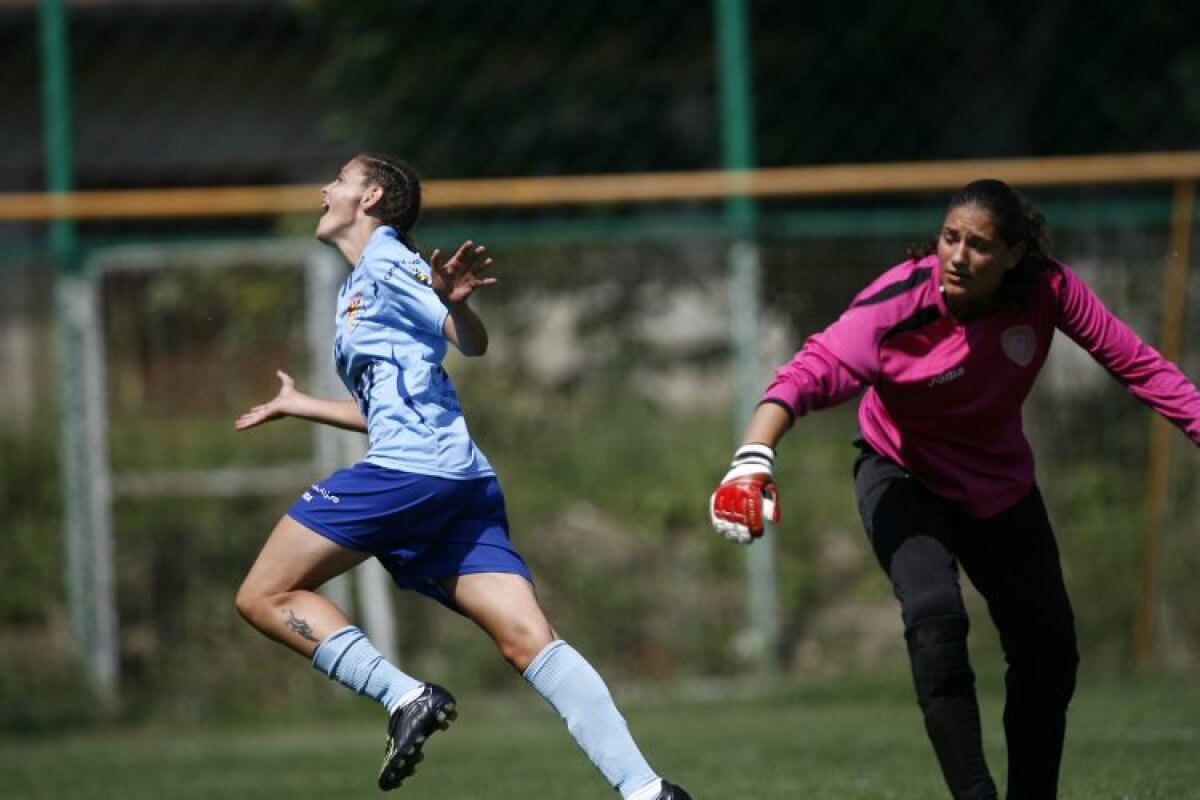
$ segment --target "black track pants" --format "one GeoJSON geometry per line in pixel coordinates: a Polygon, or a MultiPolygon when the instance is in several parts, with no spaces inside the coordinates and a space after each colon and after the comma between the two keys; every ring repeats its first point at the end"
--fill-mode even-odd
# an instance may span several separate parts
{"type": "Polygon", "coordinates": [[[1074,688],[1078,661],[1073,616],[1063,579],[1056,542],[1038,489],[1008,509],[982,521],[968,516],[924,488],[896,464],[866,448],[855,464],[855,478],[860,514],[877,558],[891,580],[900,605],[916,690],[929,737],[954,798],[994,798],[998,796],[984,757],[974,679],[967,652],[968,621],[959,581],[959,564],[985,600],[998,631],[1007,663],[1004,723],[1008,752],[1008,800],[1039,800],[1056,797],[1067,710],[1074,688]]]}

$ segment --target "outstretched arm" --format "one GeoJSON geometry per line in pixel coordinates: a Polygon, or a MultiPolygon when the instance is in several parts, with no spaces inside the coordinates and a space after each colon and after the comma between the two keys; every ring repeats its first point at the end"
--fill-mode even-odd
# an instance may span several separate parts
{"type": "Polygon", "coordinates": [[[302,393],[295,388],[294,380],[286,373],[277,370],[281,385],[278,394],[268,402],[254,407],[237,419],[234,426],[238,430],[244,430],[284,417],[295,417],[358,432],[366,432],[366,422],[356,402],[352,399],[341,401],[318,398],[302,393]]]}
{"type": "Polygon", "coordinates": [[[1181,429],[1196,445],[1200,447],[1200,391],[1182,370],[1141,339],[1130,326],[1107,309],[1095,293],[1071,269],[1062,266],[1059,286],[1060,328],[1087,351],[1135,397],[1181,429]]]}
{"type": "Polygon", "coordinates": [[[433,288],[450,312],[444,325],[443,334],[466,356],[480,356],[486,352],[488,345],[488,334],[480,318],[467,303],[468,298],[477,288],[494,284],[497,280],[493,277],[484,277],[480,274],[494,265],[493,259],[485,256],[486,249],[469,241],[462,244],[451,258],[443,262],[441,250],[434,250],[430,260],[433,288]]]}
{"type": "Polygon", "coordinates": [[[796,418],[811,410],[828,407],[856,395],[862,390],[864,382],[818,342],[812,340],[790,362],[779,369],[748,423],[741,445],[735,453],[730,468],[710,498],[710,521],[717,532],[737,543],[749,543],[763,534],[765,521],[780,522],[780,509],[773,471],[775,451],[796,418]]]}

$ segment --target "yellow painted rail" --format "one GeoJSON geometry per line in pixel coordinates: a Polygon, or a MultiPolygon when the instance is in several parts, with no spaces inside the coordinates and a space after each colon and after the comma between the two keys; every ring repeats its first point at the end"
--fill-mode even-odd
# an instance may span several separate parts
{"type": "MultiPolygon", "coordinates": [[[[956,188],[978,177],[995,177],[1019,187],[1168,182],[1200,179],[1200,151],[1110,155],[770,168],[745,171],[712,171],[474,179],[426,180],[424,206],[429,209],[490,208],[661,202],[746,197],[826,196],[930,191],[956,188]]],[[[55,194],[38,192],[0,194],[0,222],[29,221],[254,216],[320,212],[320,184],[311,185],[100,190],[55,194]]]]}

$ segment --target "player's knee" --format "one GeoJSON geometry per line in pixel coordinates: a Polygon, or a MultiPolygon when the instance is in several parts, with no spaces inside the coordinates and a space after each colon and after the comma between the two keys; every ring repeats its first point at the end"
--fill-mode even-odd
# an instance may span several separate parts
{"type": "Polygon", "coordinates": [[[919,704],[925,708],[937,698],[955,696],[961,697],[974,695],[975,675],[970,665],[967,648],[968,619],[964,613],[946,616],[925,618],[907,627],[906,634],[915,688],[919,704]]]}
{"type": "Polygon", "coordinates": [[[553,632],[542,626],[519,622],[509,626],[500,634],[495,637],[496,644],[504,658],[519,672],[523,672],[553,639],[553,632]]]}
{"type": "Polygon", "coordinates": [[[1073,697],[1079,661],[1079,656],[1073,637],[1065,635],[1049,641],[1043,640],[1038,646],[1022,647],[1008,654],[1009,666],[1008,682],[1010,702],[1046,708],[1065,708],[1073,697]]]}
{"type": "Polygon", "coordinates": [[[910,630],[929,620],[959,618],[966,624],[967,614],[960,590],[953,584],[932,586],[919,592],[912,593],[904,599],[902,610],[907,636],[910,630]]]}
{"type": "Polygon", "coordinates": [[[262,618],[268,604],[265,596],[243,583],[239,588],[234,599],[234,604],[237,611],[242,618],[255,627],[259,627],[258,621],[262,618]]]}

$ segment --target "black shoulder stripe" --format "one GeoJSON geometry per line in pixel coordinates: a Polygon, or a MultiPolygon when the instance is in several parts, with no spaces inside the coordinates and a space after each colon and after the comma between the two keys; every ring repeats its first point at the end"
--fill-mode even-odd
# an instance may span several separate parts
{"type": "Polygon", "coordinates": [[[863,298],[854,303],[852,307],[857,307],[879,303],[905,293],[921,285],[928,280],[932,267],[927,267],[914,270],[908,278],[886,286],[870,297],[863,298]]]}
{"type": "Polygon", "coordinates": [[[943,312],[936,306],[924,306],[886,331],[880,340],[881,343],[903,333],[918,329],[941,318],[943,312]]]}

